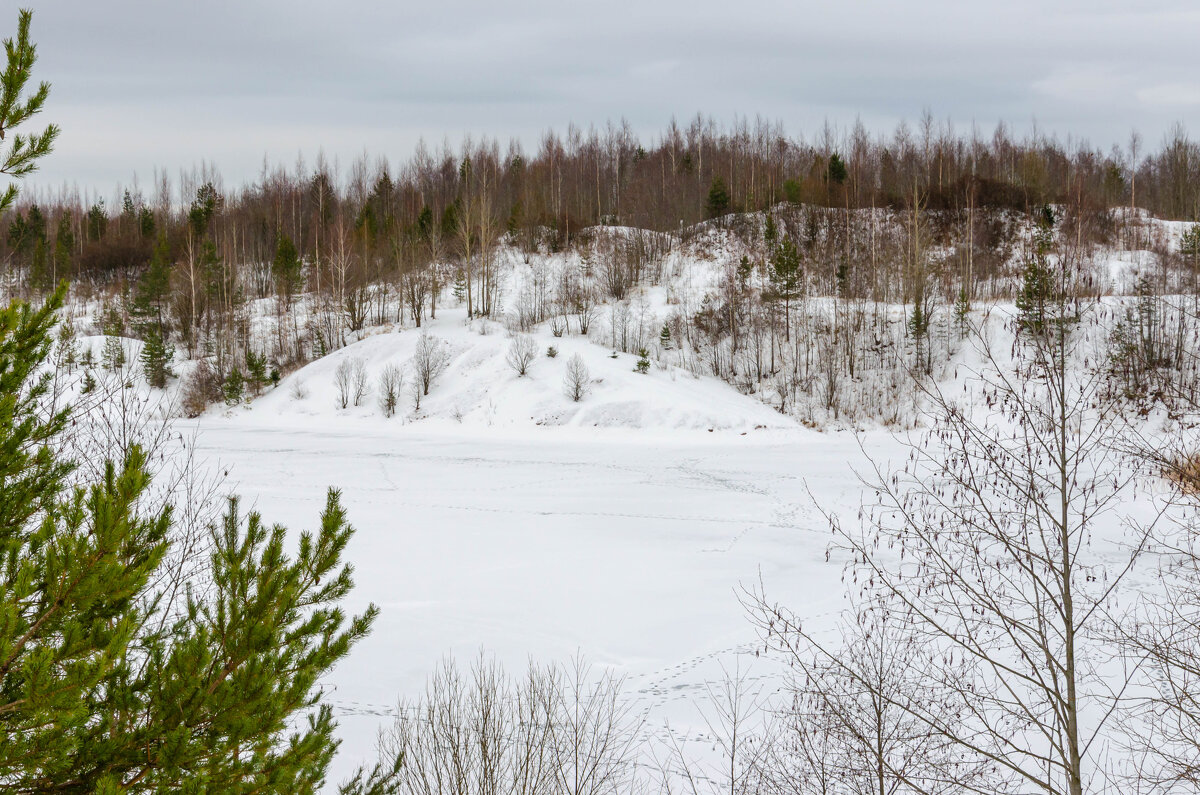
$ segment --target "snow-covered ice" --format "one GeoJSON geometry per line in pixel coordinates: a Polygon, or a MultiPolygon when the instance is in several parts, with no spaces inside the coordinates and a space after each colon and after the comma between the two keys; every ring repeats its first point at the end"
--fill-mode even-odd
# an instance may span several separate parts
{"type": "Polygon", "coordinates": [[[770,595],[787,601],[813,618],[836,611],[841,601],[840,567],[824,561],[829,532],[808,495],[809,488],[840,504],[857,503],[859,489],[850,467],[860,462],[857,442],[850,434],[788,429],[737,431],[602,431],[576,428],[488,429],[343,418],[338,423],[282,422],[279,414],[251,411],[234,417],[206,417],[199,422],[198,446],[204,456],[229,468],[231,486],[268,519],[297,529],[314,527],[328,485],[340,488],[356,533],[347,552],[358,582],[349,607],[356,610],[373,601],[382,609],[374,630],[337,669],[330,682],[344,744],[335,764],[335,780],[373,753],[374,738],[400,695],[416,695],[439,660],[448,653],[465,660],[484,648],[514,668],[531,659],[562,662],[578,652],[629,677],[628,689],[647,716],[647,731],[694,720],[690,700],[720,672],[714,661],[754,647],[755,633],[739,600],[739,590],[762,579],[770,595]]]}

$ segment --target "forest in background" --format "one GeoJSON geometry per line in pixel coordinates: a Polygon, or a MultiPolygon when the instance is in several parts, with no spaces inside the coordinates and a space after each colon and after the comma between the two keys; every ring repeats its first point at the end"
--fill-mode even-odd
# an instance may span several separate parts
{"type": "MultiPolygon", "coordinates": [[[[881,411],[905,370],[916,366],[930,373],[978,300],[1044,300],[1057,290],[1082,301],[1121,291],[1140,295],[1139,356],[1158,357],[1163,335],[1186,339],[1184,313],[1164,296],[1197,293],[1200,235],[1190,224],[1200,211],[1200,148],[1180,125],[1153,150],[1132,135],[1128,147],[1105,152],[1036,135],[1016,140],[1000,125],[990,137],[960,134],[927,116],[915,128],[902,124],[891,137],[872,137],[860,124],[846,134],[828,127],[807,142],[762,121],[723,128],[699,115],[684,128],[672,123],[653,144],[642,145],[626,123],[546,135],[532,156],[516,142],[466,139],[458,149],[421,147],[403,163],[360,158],[342,173],[323,161],[267,170],[250,185],[226,189],[215,167],[196,168],[173,181],[161,173],[149,191],[122,189],[117,207],[72,190],[26,198],[0,219],[3,284],[11,295],[34,296],[67,279],[76,299],[101,308],[90,317],[95,332],[147,341],[154,385],[167,383],[173,347],[205,364],[190,391],[189,414],[222,397],[229,375],[285,373],[346,344],[371,325],[419,325],[445,304],[465,305],[468,318],[494,318],[519,331],[550,320],[556,333],[592,335],[625,352],[676,353],[693,372],[709,372],[813,423],[841,417],[901,421],[881,411]],[[711,260],[722,274],[704,300],[649,319],[637,300],[646,287],[663,284],[671,255],[711,260]],[[1114,289],[1108,262],[1124,253],[1138,253],[1137,284],[1114,289]],[[509,262],[527,265],[522,296],[503,296],[509,262]],[[274,318],[269,335],[251,329],[264,313],[274,318]]],[[[1136,391],[1146,392],[1149,367],[1138,366],[1136,391]]],[[[1171,365],[1182,366],[1182,342],[1175,343],[1171,365]]]]}

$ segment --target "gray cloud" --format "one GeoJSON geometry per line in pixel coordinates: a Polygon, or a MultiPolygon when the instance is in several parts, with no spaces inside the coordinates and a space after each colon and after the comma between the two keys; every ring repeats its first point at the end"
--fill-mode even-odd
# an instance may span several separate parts
{"type": "MultiPolygon", "coordinates": [[[[136,174],[147,184],[156,166],[173,173],[205,159],[218,165],[229,184],[254,178],[264,159],[291,164],[300,151],[311,161],[320,150],[344,163],[366,150],[374,156],[405,158],[418,140],[458,142],[464,134],[520,137],[531,149],[544,129],[626,118],[647,139],[673,116],[685,121],[699,111],[725,122],[737,115],[781,120],[792,135],[816,134],[826,119],[845,129],[859,118],[874,132],[887,135],[900,119],[916,120],[925,108],[963,130],[977,122],[987,134],[1000,119],[1023,131],[1036,119],[1040,129],[1106,146],[1123,143],[1135,126],[1152,143],[1175,121],[1189,121],[1200,109],[1200,75],[1195,74],[1194,31],[1200,28],[1200,10],[1189,0],[1146,2],[1075,1],[781,2],[701,3],[667,0],[594,4],[466,1],[435,3],[171,1],[136,0],[82,3],[59,0],[34,9],[40,76],[55,86],[44,119],[63,125],[62,143],[32,182],[43,187],[72,183],[107,194],[136,174]]],[[[5,3],[0,25],[15,21],[17,4],[5,3]]]]}

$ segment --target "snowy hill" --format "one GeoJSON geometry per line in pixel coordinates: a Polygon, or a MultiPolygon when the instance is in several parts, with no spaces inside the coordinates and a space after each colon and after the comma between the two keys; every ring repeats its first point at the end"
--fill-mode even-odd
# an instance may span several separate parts
{"type": "Polygon", "coordinates": [[[278,387],[243,410],[260,415],[337,421],[338,417],[374,418],[399,424],[431,420],[475,426],[558,426],[645,429],[718,429],[749,430],[758,427],[795,427],[795,422],[713,376],[696,376],[664,360],[654,362],[646,374],[636,372],[637,355],[614,353],[579,336],[557,338],[543,328],[530,335],[536,351],[525,376],[518,376],[505,359],[513,338],[499,323],[480,320],[467,324],[464,309],[451,309],[420,329],[375,329],[370,336],[311,363],[286,377],[278,387]],[[424,332],[441,345],[448,358],[446,368],[415,408],[412,394],[415,378],[411,362],[416,346],[424,332]],[[369,392],[355,406],[353,395],[343,409],[336,383],[338,368],[357,361],[365,368],[369,392]],[[389,364],[405,371],[395,418],[388,419],[380,405],[380,375],[389,364]],[[572,401],[564,389],[564,377],[572,356],[579,355],[589,374],[586,394],[579,402],[572,401]],[[546,354],[552,346],[557,352],[553,359],[546,354]]]}

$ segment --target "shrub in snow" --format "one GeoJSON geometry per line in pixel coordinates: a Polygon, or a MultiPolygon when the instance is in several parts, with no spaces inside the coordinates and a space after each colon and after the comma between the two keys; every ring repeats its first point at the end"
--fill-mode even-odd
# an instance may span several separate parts
{"type": "MultiPolygon", "coordinates": [[[[429,390],[432,385],[448,366],[450,357],[443,340],[424,332],[418,340],[411,362],[415,378],[419,384],[423,395],[428,395],[429,390]]],[[[419,408],[419,399],[418,404],[413,408],[419,408]]]]}
{"type": "Polygon", "coordinates": [[[402,369],[393,363],[384,367],[379,377],[379,405],[388,418],[394,415],[399,401],[404,381],[404,374],[402,369]]]}
{"type": "Polygon", "coordinates": [[[564,390],[567,396],[575,402],[579,402],[587,393],[590,380],[590,375],[582,357],[578,354],[574,354],[568,361],[564,381],[564,390]]]}
{"type": "Polygon", "coordinates": [[[506,361],[518,376],[524,376],[527,372],[536,355],[536,344],[531,336],[524,334],[516,334],[510,343],[506,357],[506,361]]]}
{"type": "Polygon", "coordinates": [[[180,407],[185,417],[195,417],[200,415],[210,404],[223,397],[223,383],[221,377],[207,361],[199,360],[183,382],[180,399],[180,407]]]}
{"type": "Polygon", "coordinates": [[[548,358],[555,358],[558,354],[558,349],[554,346],[549,346],[547,350],[546,354],[548,358]]]}
{"type": "Polygon", "coordinates": [[[292,383],[289,394],[293,400],[302,400],[307,399],[309,393],[302,379],[298,378],[295,378],[292,383]]]}
{"type": "Polygon", "coordinates": [[[635,371],[641,374],[648,374],[651,364],[648,352],[644,347],[639,350],[639,358],[635,366],[635,371]]]}

